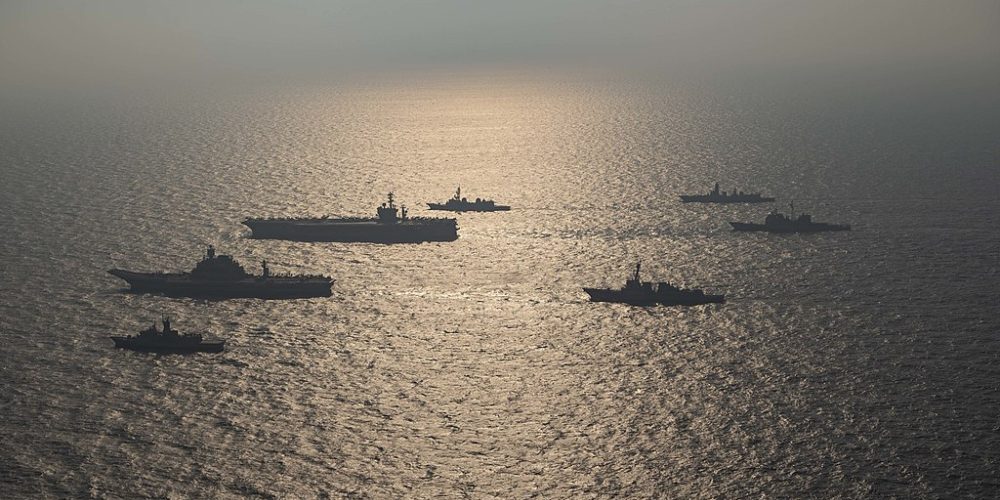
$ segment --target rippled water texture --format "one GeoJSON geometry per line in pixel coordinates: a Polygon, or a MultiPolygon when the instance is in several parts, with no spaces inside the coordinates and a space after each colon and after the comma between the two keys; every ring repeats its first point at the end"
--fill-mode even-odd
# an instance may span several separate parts
{"type": "Polygon", "coordinates": [[[168,496],[575,498],[606,497],[990,497],[1000,491],[1000,418],[998,126],[996,110],[978,108],[938,117],[906,106],[872,109],[858,102],[828,104],[675,87],[476,78],[303,90],[182,105],[103,106],[24,120],[5,128],[0,151],[2,229],[0,283],[0,487],[5,497],[168,496]],[[317,244],[249,240],[239,221],[246,216],[370,213],[390,189],[416,215],[431,215],[422,203],[446,199],[459,183],[469,196],[489,196],[514,207],[510,213],[459,215],[459,241],[419,245],[317,244]],[[334,298],[309,300],[208,302],[124,294],[108,268],[189,269],[209,243],[250,265],[265,257],[275,272],[320,272],[336,277],[334,298]],[[714,183],[777,195],[821,221],[853,224],[853,232],[786,236],[732,233],[726,221],[762,219],[769,207],[681,205],[677,194],[706,191],[714,183]],[[636,308],[587,302],[581,286],[620,284],[638,258],[650,277],[728,294],[727,304],[686,308],[636,308]],[[222,355],[158,356],[115,350],[107,335],[136,332],[165,312],[182,331],[208,331],[230,341],[222,355]]]}

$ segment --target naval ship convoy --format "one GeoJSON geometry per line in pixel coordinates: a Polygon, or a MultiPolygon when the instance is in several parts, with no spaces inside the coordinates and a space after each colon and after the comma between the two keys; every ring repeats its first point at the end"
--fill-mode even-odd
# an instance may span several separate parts
{"type": "MultiPolygon", "coordinates": [[[[163,294],[176,297],[230,298],[241,297],[280,298],[327,297],[332,295],[333,279],[325,276],[272,276],[264,260],[261,275],[252,275],[230,256],[217,254],[210,245],[205,256],[190,272],[173,273],[132,271],[112,268],[109,273],[128,282],[133,292],[163,294]]],[[[377,207],[375,217],[317,217],[247,218],[242,223],[251,229],[251,238],[317,242],[407,243],[457,240],[457,220],[452,218],[409,217],[405,206],[396,207],[393,193],[389,192],[386,202],[377,207]]],[[[698,289],[684,289],[667,282],[647,282],[640,279],[641,264],[636,264],[635,271],[622,288],[582,288],[593,302],[620,303],[639,306],[665,305],[670,306],[690,306],[725,302],[725,295],[710,294],[698,289]]],[[[170,328],[166,320],[162,333],[153,326],[136,336],[113,337],[116,346],[140,350],[192,352],[197,351],[219,352],[225,341],[207,341],[196,335],[183,335],[170,328]]],[[[850,231],[849,225],[814,222],[809,214],[794,215],[794,205],[791,217],[772,210],[763,223],[745,222],[729,222],[735,231],[763,231],[777,233],[836,231],[850,231]]],[[[723,203],[750,203],[773,202],[774,198],[755,193],[721,191],[718,183],[705,195],[681,195],[682,202],[723,203]]],[[[480,199],[470,202],[457,190],[453,198],[443,203],[428,203],[431,210],[469,211],[507,211],[509,206],[496,204],[493,200],[480,199]]]]}

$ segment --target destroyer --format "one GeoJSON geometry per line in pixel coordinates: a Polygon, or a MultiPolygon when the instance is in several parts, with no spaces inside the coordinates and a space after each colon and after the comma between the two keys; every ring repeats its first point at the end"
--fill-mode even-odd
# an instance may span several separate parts
{"type": "Polygon", "coordinates": [[[204,338],[201,334],[183,334],[171,328],[169,318],[164,317],[162,321],[163,325],[163,332],[157,330],[155,323],[135,336],[113,336],[109,337],[114,341],[116,347],[146,352],[169,353],[184,353],[203,352],[216,353],[224,351],[225,339],[204,338]]]}
{"type": "Polygon", "coordinates": [[[762,196],[761,193],[748,193],[733,191],[728,193],[724,191],[720,191],[719,183],[715,183],[714,189],[707,194],[691,195],[680,195],[681,201],[687,203],[691,202],[710,203],[755,203],[774,202],[775,198],[762,196]]]}
{"type": "Polygon", "coordinates": [[[585,292],[589,295],[592,302],[608,302],[621,303],[640,306],[649,306],[657,304],[672,306],[676,305],[689,306],[712,303],[724,303],[724,295],[707,295],[702,290],[692,289],[682,289],[665,282],[656,283],[640,281],[640,263],[637,263],[633,276],[627,280],[624,288],[619,289],[601,288],[584,288],[585,292]]]}
{"type": "Polygon", "coordinates": [[[492,200],[476,198],[475,201],[469,201],[465,198],[461,196],[461,190],[459,186],[452,198],[443,203],[428,203],[429,210],[444,210],[458,212],[481,212],[504,211],[509,211],[511,207],[506,205],[498,205],[492,200]]]}
{"type": "Polygon", "coordinates": [[[287,299],[331,296],[333,280],[329,277],[316,275],[272,276],[265,260],[261,262],[262,275],[251,275],[229,255],[216,255],[214,247],[209,246],[205,256],[189,273],[144,273],[112,268],[109,273],[128,282],[133,292],[146,293],[160,293],[174,297],[287,299]]]}
{"type": "Polygon", "coordinates": [[[763,231],[775,233],[823,232],[830,231],[848,231],[852,228],[848,225],[813,222],[810,215],[806,214],[794,215],[794,207],[792,204],[792,215],[788,216],[774,211],[767,215],[763,224],[757,223],[729,222],[735,231],[763,231]]]}
{"type": "Polygon", "coordinates": [[[297,241],[330,242],[413,243],[435,241],[453,241],[457,239],[457,220],[448,218],[440,218],[408,217],[406,206],[397,208],[394,202],[393,194],[389,193],[387,202],[378,207],[375,218],[248,218],[242,222],[251,229],[251,237],[257,239],[277,239],[297,241]]]}

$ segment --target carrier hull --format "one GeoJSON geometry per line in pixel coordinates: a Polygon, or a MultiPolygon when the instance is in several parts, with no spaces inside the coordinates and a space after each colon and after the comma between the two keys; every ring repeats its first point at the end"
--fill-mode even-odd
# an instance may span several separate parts
{"type": "Polygon", "coordinates": [[[458,238],[457,223],[454,219],[408,220],[396,223],[382,223],[373,219],[354,221],[341,221],[321,219],[314,220],[264,219],[247,219],[242,223],[251,229],[251,239],[273,239],[312,242],[355,242],[378,243],[409,243],[454,241],[458,238]]]}
{"type": "Polygon", "coordinates": [[[247,298],[270,299],[293,299],[331,296],[333,280],[320,278],[290,278],[286,277],[254,278],[233,281],[217,280],[196,280],[185,274],[139,273],[113,268],[109,273],[124,280],[129,283],[131,292],[161,294],[172,297],[209,298],[247,298]]]}

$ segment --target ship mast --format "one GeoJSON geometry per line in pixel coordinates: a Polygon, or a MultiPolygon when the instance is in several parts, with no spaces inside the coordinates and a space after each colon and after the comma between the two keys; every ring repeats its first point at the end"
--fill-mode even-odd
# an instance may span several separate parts
{"type": "Polygon", "coordinates": [[[398,210],[394,202],[394,194],[389,191],[387,203],[383,203],[382,206],[378,207],[376,213],[377,211],[378,222],[383,223],[395,223],[399,221],[398,210]]]}

